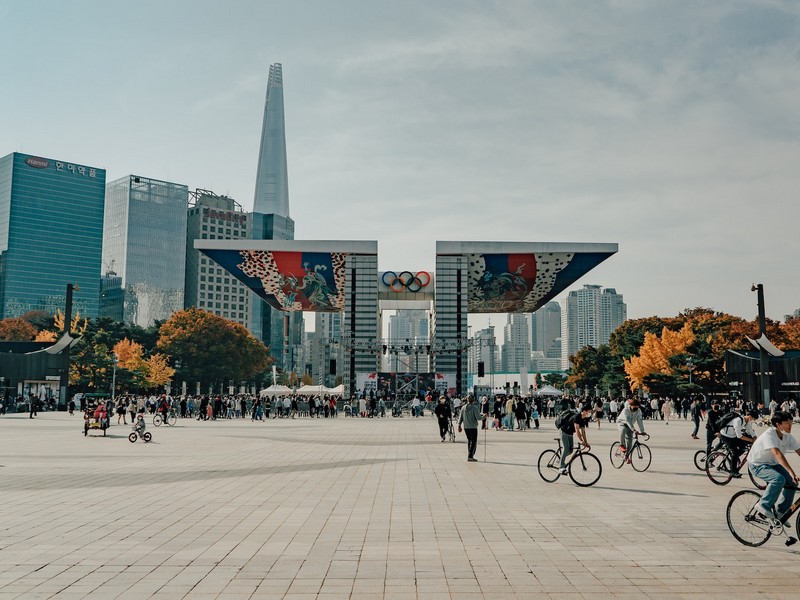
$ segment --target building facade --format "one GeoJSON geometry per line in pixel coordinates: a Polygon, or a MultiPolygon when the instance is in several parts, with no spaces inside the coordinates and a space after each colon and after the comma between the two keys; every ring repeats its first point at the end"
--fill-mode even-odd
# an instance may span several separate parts
{"type": "Polygon", "coordinates": [[[533,352],[540,352],[543,358],[561,359],[561,309],[558,302],[552,301],[533,313],[531,329],[531,346],[533,352]]]}
{"type": "Polygon", "coordinates": [[[584,285],[582,289],[571,291],[561,302],[561,345],[562,349],[561,362],[562,371],[570,368],[570,359],[577,351],[586,346],[598,347],[609,342],[611,333],[627,319],[627,311],[621,294],[617,294],[616,290],[612,288],[603,289],[598,285],[584,285]]]}
{"type": "Polygon", "coordinates": [[[508,313],[507,322],[504,328],[504,341],[502,349],[502,371],[508,373],[518,373],[523,370],[527,373],[530,369],[531,355],[531,347],[529,339],[530,329],[530,324],[527,313],[508,313]]]}
{"type": "Polygon", "coordinates": [[[109,183],[106,188],[103,245],[103,314],[113,318],[121,313],[123,322],[149,328],[157,320],[166,320],[175,312],[184,308],[185,262],[187,227],[188,186],[134,175],[130,175],[109,183]],[[119,279],[122,307],[115,306],[112,297],[111,278],[116,275],[119,279]]]}
{"type": "Polygon", "coordinates": [[[0,158],[0,318],[17,317],[29,311],[43,311],[51,315],[58,309],[64,309],[67,283],[78,286],[74,296],[74,310],[86,317],[93,318],[99,315],[105,181],[105,170],[72,162],[16,153],[0,158]]]}
{"type": "Polygon", "coordinates": [[[282,64],[277,63],[270,65],[265,104],[255,190],[254,212],[289,217],[288,172],[286,144],[282,64]]]}

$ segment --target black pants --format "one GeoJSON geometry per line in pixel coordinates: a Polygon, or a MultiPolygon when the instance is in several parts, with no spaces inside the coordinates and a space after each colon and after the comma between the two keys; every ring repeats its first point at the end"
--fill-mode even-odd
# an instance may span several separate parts
{"type": "Polygon", "coordinates": [[[477,428],[471,428],[467,429],[463,429],[467,438],[468,450],[468,458],[473,458],[477,448],[478,430],[477,428]]]}
{"type": "Polygon", "coordinates": [[[746,450],[749,444],[741,439],[723,437],[723,441],[731,449],[729,467],[731,473],[739,473],[738,465],[741,454],[746,450]]]}
{"type": "Polygon", "coordinates": [[[443,419],[439,418],[438,421],[439,429],[441,438],[444,439],[448,432],[448,419],[443,419]]]}

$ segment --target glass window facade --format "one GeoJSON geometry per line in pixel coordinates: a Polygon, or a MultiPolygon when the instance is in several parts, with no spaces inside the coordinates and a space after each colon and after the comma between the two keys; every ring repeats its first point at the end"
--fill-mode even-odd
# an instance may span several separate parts
{"type": "Polygon", "coordinates": [[[65,161],[14,153],[0,159],[0,318],[16,317],[32,310],[41,310],[51,314],[65,305],[66,284],[73,283],[80,288],[74,292],[73,311],[79,311],[82,316],[93,318],[99,314],[105,183],[106,170],[65,161]]]}
{"type": "Polygon", "coordinates": [[[121,278],[124,321],[145,327],[152,325],[154,321],[166,319],[184,306],[184,281],[188,194],[188,186],[131,175],[108,184],[105,197],[105,213],[103,247],[103,274],[114,273],[121,278]]]}

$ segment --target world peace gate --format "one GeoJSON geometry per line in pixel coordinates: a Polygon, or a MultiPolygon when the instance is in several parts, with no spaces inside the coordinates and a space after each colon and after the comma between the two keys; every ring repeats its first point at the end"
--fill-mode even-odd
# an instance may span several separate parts
{"type": "Polygon", "coordinates": [[[436,242],[435,272],[400,269],[378,272],[378,241],[222,240],[197,239],[194,247],[219,264],[270,305],[280,311],[339,312],[342,320],[340,345],[343,351],[342,378],[346,397],[354,397],[365,389],[365,384],[380,369],[380,358],[385,349],[381,343],[382,310],[425,309],[431,313],[430,339],[427,347],[435,377],[445,382],[452,393],[465,394],[467,386],[468,313],[534,312],[618,250],[616,243],[574,243],[443,241],[436,242]]]}

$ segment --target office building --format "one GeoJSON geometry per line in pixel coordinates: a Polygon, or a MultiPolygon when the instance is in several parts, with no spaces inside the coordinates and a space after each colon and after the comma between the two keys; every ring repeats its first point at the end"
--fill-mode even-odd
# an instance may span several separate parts
{"type": "Polygon", "coordinates": [[[469,356],[469,364],[468,369],[470,373],[478,374],[479,370],[479,364],[483,363],[483,370],[484,374],[490,374],[495,372],[500,363],[496,358],[496,354],[499,348],[496,342],[494,326],[491,325],[486,328],[476,332],[471,341],[469,356]]]}
{"type": "Polygon", "coordinates": [[[282,64],[276,63],[270,66],[265,104],[255,190],[254,212],[289,217],[288,174],[286,148],[282,64]]]}
{"type": "Polygon", "coordinates": [[[508,313],[507,322],[504,328],[504,340],[501,357],[502,363],[502,371],[506,373],[518,373],[522,371],[528,372],[530,370],[531,348],[529,337],[530,331],[530,325],[527,314],[521,313],[508,313]]]}
{"type": "Polygon", "coordinates": [[[58,160],[19,153],[12,153],[0,159],[0,318],[17,317],[29,311],[43,311],[51,315],[58,309],[64,309],[67,284],[72,283],[77,287],[73,297],[73,314],[77,311],[84,317],[95,318],[99,313],[105,181],[106,170],[63,160],[58,160]]]}
{"type": "Polygon", "coordinates": [[[194,249],[195,239],[215,239],[236,240],[249,239],[248,215],[236,201],[226,196],[219,196],[208,190],[199,189],[189,194],[185,256],[185,291],[184,302],[186,307],[197,307],[242,324],[252,331],[250,319],[250,289],[208,257],[194,249]]]}
{"type": "Polygon", "coordinates": [[[568,296],[561,301],[561,345],[562,349],[561,366],[563,370],[570,368],[569,357],[585,346],[597,347],[608,343],[611,333],[627,319],[627,310],[621,294],[617,294],[616,290],[612,288],[603,289],[598,285],[584,285],[582,289],[569,292],[568,296]]]}
{"type": "Polygon", "coordinates": [[[550,358],[560,360],[561,356],[560,337],[561,339],[561,321],[560,306],[558,302],[552,301],[533,313],[532,324],[531,346],[533,352],[541,352],[543,358],[550,358]]]}
{"type": "Polygon", "coordinates": [[[130,175],[109,183],[106,188],[103,245],[103,275],[118,276],[121,292],[122,307],[115,306],[112,298],[111,277],[103,277],[103,315],[112,317],[121,313],[124,322],[145,327],[153,325],[156,320],[165,320],[184,307],[184,281],[187,223],[188,186],[140,176],[130,175]]]}

